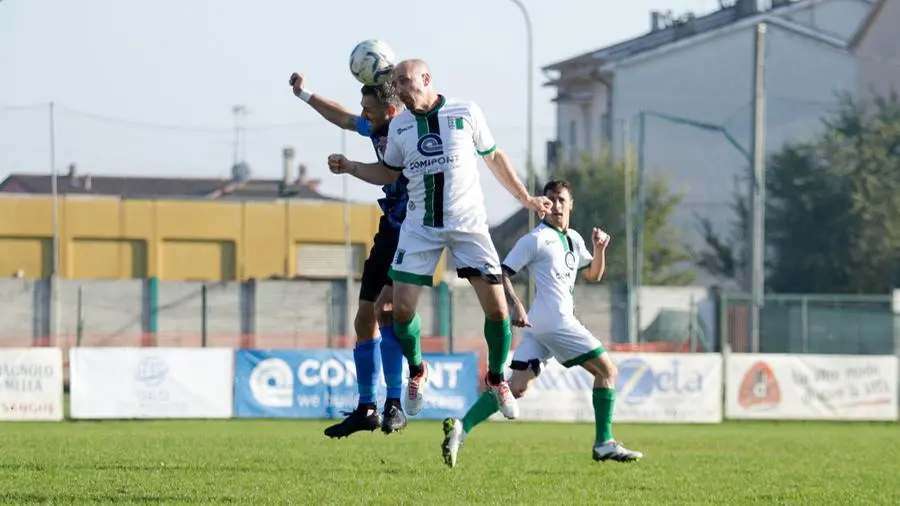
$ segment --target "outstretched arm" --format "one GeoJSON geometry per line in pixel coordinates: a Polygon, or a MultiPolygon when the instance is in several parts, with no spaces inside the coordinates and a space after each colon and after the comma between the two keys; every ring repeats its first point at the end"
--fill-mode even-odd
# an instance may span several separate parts
{"type": "Polygon", "coordinates": [[[372,163],[365,163],[348,160],[344,155],[334,154],[329,156],[328,163],[330,171],[335,174],[349,174],[363,181],[376,185],[387,185],[392,184],[397,181],[402,172],[391,168],[380,162],[372,163]]]}
{"type": "Polygon", "coordinates": [[[290,82],[294,94],[299,98],[307,103],[326,120],[340,128],[353,131],[357,131],[357,122],[359,117],[348,110],[338,103],[322,96],[318,94],[314,94],[305,88],[306,83],[305,78],[302,74],[294,73],[291,75],[290,82]]]}
{"type": "Polygon", "coordinates": [[[548,198],[542,196],[538,197],[531,196],[528,189],[524,186],[513,168],[508,156],[501,150],[497,149],[495,141],[480,108],[474,103],[470,105],[473,134],[473,140],[476,150],[482,157],[496,179],[526,208],[537,212],[542,219],[550,210],[551,204],[548,198]]]}

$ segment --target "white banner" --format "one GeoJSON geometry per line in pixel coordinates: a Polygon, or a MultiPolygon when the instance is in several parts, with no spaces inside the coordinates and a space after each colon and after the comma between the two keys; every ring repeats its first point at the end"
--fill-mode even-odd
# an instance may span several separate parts
{"type": "MultiPolygon", "coordinates": [[[[614,422],[683,423],[717,423],[722,421],[722,363],[720,354],[609,353],[618,370],[614,422]]],[[[520,420],[589,422],[595,420],[592,401],[593,377],[581,367],[565,368],[555,360],[551,360],[523,398],[519,399],[520,420]]]]}
{"type": "Polygon", "coordinates": [[[58,348],[0,348],[0,420],[33,421],[59,421],[63,419],[63,368],[62,351],[58,348]]]}
{"type": "Polygon", "coordinates": [[[898,359],[894,356],[789,355],[781,354],[731,354],[726,358],[727,380],[726,414],[728,418],[746,419],[870,420],[898,420],[898,359]]]}
{"type": "Polygon", "coordinates": [[[230,418],[233,412],[233,350],[224,348],[81,348],[70,349],[70,367],[71,417],[87,419],[116,418],[230,418]]]}

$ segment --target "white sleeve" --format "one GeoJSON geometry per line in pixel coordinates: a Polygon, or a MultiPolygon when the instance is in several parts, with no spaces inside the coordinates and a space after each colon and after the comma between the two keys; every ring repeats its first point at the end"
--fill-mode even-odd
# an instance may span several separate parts
{"type": "Polygon", "coordinates": [[[526,268],[533,260],[535,256],[537,248],[537,237],[533,234],[529,234],[520,238],[516,243],[512,249],[507,255],[502,266],[512,274],[516,274],[526,268]]]}
{"type": "Polygon", "coordinates": [[[385,150],[382,160],[382,163],[389,168],[400,171],[404,168],[404,157],[401,146],[401,141],[396,128],[391,128],[388,134],[387,144],[385,150]]]}
{"type": "Polygon", "coordinates": [[[470,108],[473,125],[473,139],[477,153],[482,156],[492,153],[496,148],[496,142],[488,126],[482,111],[477,104],[471,103],[470,108]]]}
{"type": "Polygon", "coordinates": [[[587,268],[590,266],[593,259],[593,255],[589,250],[583,238],[580,234],[576,233],[574,234],[573,242],[576,250],[578,269],[579,271],[587,268]]]}

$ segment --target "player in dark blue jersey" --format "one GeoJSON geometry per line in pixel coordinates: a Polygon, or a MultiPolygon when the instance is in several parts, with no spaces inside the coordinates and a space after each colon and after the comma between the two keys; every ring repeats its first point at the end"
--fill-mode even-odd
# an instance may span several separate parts
{"type": "MultiPolygon", "coordinates": [[[[383,212],[370,254],[364,265],[357,313],[354,322],[357,340],[354,352],[359,392],[359,406],[339,423],[326,428],[325,435],[334,438],[347,437],[355,432],[364,430],[373,431],[380,426],[385,434],[403,429],[408,424],[401,406],[403,352],[394,334],[391,315],[392,281],[388,274],[398,244],[400,227],[406,215],[408,199],[406,178],[402,177],[395,183],[383,186],[384,197],[378,201],[383,212]],[[383,367],[387,395],[382,416],[378,415],[376,393],[379,365],[383,367]]],[[[354,114],[339,104],[309,91],[303,75],[294,72],[290,79],[294,94],[307,103],[324,118],[338,127],[356,132],[371,139],[377,158],[381,160],[385,150],[390,120],[402,110],[402,104],[396,99],[388,85],[378,87],[363,86],[361,90],[361,115],[354,114]]]]}

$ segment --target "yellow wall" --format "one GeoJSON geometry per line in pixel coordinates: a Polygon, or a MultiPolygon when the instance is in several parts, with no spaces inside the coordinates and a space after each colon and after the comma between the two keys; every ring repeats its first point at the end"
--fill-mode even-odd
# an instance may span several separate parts
{"type": "MultiPolygon", "coordinates": [[[[276,276],[291,277],[297,272],[296,246],[305,243],[344,244],[343,204],[288,200],[263,202],[163,200],[122,200],[114,198],[59,197],[59,236],[60,276],[65,278],[110,279],[157,277],[163,280],[210,280],[225,281],[276,276]]],[[[51,197],[3,196],[0,200],[0,277],[7,277],[22,269],[26,278],[48,277],[52,270],[52,201],[51,197]]],[[[352,204],[350,208],[351,242],[364,247],[368,254],[381,212],[377,205],[352,204]]]]}

